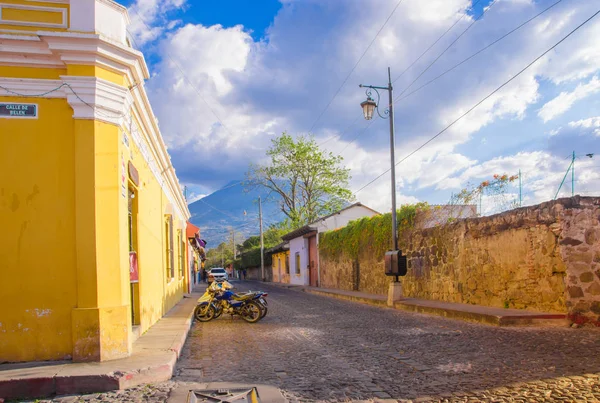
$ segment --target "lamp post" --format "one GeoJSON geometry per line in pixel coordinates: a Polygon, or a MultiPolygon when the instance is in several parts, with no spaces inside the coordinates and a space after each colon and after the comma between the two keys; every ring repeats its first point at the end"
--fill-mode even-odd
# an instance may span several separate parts
{"type": "MultiPolygon", "coordinates": [[[[397,223],[396,200],[395,160],[395,138],[393,103],[393,89],[391,79],[391,71],[388,66],[388,83],[387,87],[364,85],[360,84],[359,87],[366,89],[367,100],[361,103],[365,119],[370,121],[373,117],[373,112],[376,111],[379,116],[384,119],[389,119],[390,135],[390,148],[391,170],[391,183],[392,205],[392,225],[393,251],[398,251],[397,223]],[[384,111],[382,116],[379,110],[379,104],[380,96],[378,90],[388,90],[389,102],[388,109],[384,111]],[[372,92],[373,89],[377,95],[377,102],[371,98],[372,92]]],[[[395,281],[398,282],[398,277],[396,274],[395,281]]]]}

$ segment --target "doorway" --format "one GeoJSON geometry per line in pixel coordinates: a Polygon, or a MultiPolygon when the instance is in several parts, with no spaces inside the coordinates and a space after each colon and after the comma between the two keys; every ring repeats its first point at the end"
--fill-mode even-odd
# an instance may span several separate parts
{"type": "Polygon", "coordinates": [[[128,190],[128,229],[129,251],[129,263],[130,285],[130,306],[132,326],[139,326],[141,322],[140,313],[139,271],[138,240],[138,196],[135,188],[129,187],[128,190]]]}
{"type": "Polygon", "coordinates": [[[318,285],[317,260],[317,248],[316,235],[308,237],[309,255],[309,280],[310,286],[317,287],[318,285]]]}

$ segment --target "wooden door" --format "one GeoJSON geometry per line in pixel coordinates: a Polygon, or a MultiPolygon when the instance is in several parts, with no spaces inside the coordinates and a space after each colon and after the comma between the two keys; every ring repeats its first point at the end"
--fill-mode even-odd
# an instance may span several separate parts
{"type": "Polygon", "coordinates": [[[310,286],[316,287],[318,286],[317,257],[317,247],[316,236],[312,236],[308,238],[309,242],[309,274],[310,286]]]}

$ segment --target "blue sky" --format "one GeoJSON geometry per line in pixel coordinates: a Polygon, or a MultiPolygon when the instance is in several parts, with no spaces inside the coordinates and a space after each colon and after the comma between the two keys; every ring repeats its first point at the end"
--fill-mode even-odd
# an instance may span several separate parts
{"type": "MultiPolygon", "coordinates": [[[[389,168],[388,122],[378,118],[369,125],[362,119],[359,105],[365,96],[358,83],[385,85],[388,65],[392,70],[396,95],[407,94],[558,1],[554,0],[481,0],[474,8],[469,0],[295,0],[218,0],[137,0],[124,3],[130,9],[132,37],[145,55],[153,76],[145,83],[180,180],[191,190],[193,198],[212,192],[232,180],[243,178],[249,164],[261,162],[272,138],[284,131],[298,136],[310,132],[325,149],[342,156],[353,177],[350,188],[355,191],[389,168]],[[421,55],[439,37],[437,44],[421,55]],[[473,22],[484,11],[482,19],[473,22]]],[[[525,205],[553,198],[569,162],[568,155],[576,151],[576,193],[598,194],[600,190],[600,155],[591,159],[584,154],[600,152],[600,77],[600,15],[409,159],[397,166],[399,202],[443,203],[463,187],[491,178],[495,173],[523,174],[525,205]]],[[[563,0],[514,33],[421,90],[396,102],[397,160],[410,153],[535,59],[599,9],[596,1],[563,0]]],[[[356,195],[357,199],[384,212],[390,209],[388,173],[356,195]]],[[[488,199],[488,214],[499,204],[488,199]]],[[[570,184],[560,195],[570,195],[570,184]]]]}
{"type": "MultiPolygon", "coordinates": [[[[168,14],[168,18],[172,20],[181,19],[184,23],[197,24],[208,26],[219,24],[226,28],[230,28],[239,25],[243,25],[246,30],[251,33],[254,40],[259,41],[264,37],[266,29],[270,26],[274,18],[281,6],[280,0],[262,0],[258,1],[252,0],[193,0],[185,3],[183,7],[171,10],[168,14]]],[[[129,1],[121,1],[120,3],[128,7],[136,3],[136,1],[131,0],[129,1]]]]}

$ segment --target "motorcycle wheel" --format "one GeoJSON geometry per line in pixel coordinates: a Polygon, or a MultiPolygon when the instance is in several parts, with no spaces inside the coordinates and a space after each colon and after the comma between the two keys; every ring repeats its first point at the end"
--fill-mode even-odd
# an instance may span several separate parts
{"type": "Polygon", "coordinates": [[[255,323],[259,321],[262,317],[262,311],[259,305],[255,301],[250,301],[242,308],[241,317],[246,321],[250,323],[255,323]]]}
{"type": "Polygon", "coordinates": [[[198,321],[203,322],[207,322],[211,320],[215,317],[215,309],[210,303],[205,302],[200,304],[196,307],[194,312],[194,316],[198,321]]]}
{"type": "Polygon", "coordinates": [[[257,302],[257,303],[261,309],[261,319],[265,317],[266,316],[268,311],[268,307],[266,305],[259,302],[257,302]]]}
{"type": "Polygon", "coordinates": [[[214,319],[216,319],[222,315],[223,311],[223,306],[220,304],[218,304],[217,307],[215,314],[214,319]]]}

